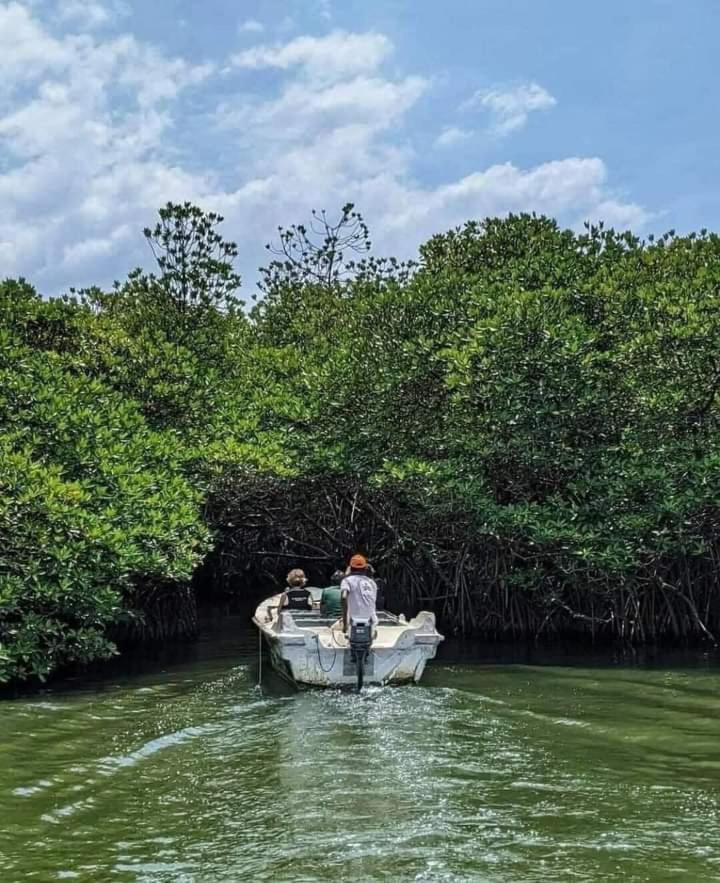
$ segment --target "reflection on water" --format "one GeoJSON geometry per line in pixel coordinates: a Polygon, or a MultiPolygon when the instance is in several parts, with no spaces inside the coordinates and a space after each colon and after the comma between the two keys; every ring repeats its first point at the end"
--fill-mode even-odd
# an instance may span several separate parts
{"type": "Polygon", "coordinates": [[[711,664],[674,666],[475,664],[452,650],[429,670],[421,688],[370,688],[360,695],[330,691],[295,693],[266,673],[263,688],[258,690],[253,634],[245,629],[210,638],[191,658],[148,673],[113,678],[111,682],[0,703],[0,880],[165,881],[326,880],[468,881],[615,880],[720,880],[720,669],[711,664]]]}

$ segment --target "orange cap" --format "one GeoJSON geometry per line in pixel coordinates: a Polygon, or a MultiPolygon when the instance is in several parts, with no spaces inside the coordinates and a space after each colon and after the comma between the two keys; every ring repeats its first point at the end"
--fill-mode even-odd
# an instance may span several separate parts
{"type": "Polygon", "coordinates": [[[367,560],[363,555],[359,554],[354,554],[350,560],[350,565],[351,569],[364,569],[367,565],[367,560]]]}

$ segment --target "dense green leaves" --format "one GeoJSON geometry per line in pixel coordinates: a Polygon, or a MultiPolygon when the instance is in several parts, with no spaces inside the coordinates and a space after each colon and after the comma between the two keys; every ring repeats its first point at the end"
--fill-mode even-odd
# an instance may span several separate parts
{"type": "MultiPolygon", "coordinates": [[[[428,511],[414,542],[422,544],[433,530],[442,538],[447,518],[466,525],[466,534],[452,538],[446,575],[457,585],[459,560],[482,575],[486,553],[494,557],[495,590],[498,571],[568,613],[566,598],[577,590],[569,615],[586,616],[583,604],[599,591],[603,618],[627,621],[629,607],[612,607],[624,588],[633,591],[632,627],[642,636],[640,601],[658,589],[675,592],[686,608],[694,611],[693,590],[702,594],[706,619],[720,618],[720,601],[713,573],[718,475],[716,471],[720,327],[720,244],[716,236],[665,237],[651,244],[598,226],[577,235],[544,218],[513,216],[474,224],[434,238],[421,249],[421,263],[410,279],[360,277],[335,285],[299,284],[275,292],[256,322],[261,337],[301,354],[300,376],[287,380],[285,390],[305,402],[316,421],[298,427],[299,462],[315,471],[354,476],[367,486],[399,484],[412,506],[428,511]],[[506,551],[489,550],[498,537],[506,551]]],[[[488,604],[488,595],[478,585],[471,593],[470,604],[488,604]]],[[[664,631],[664,623],[645,620],[645,634],[664,631]]],[[[683,632],[704,630],[694,612],[683,632]]]]}
{"type": "Polygon", "coordinates": [[[379,559],[404,600],[435,604],[447,624],[492,633],[538,633],[573,625],[627,637],[703,634],[720,625],[720,597],[716,575],[720,530],[720,448],[718,430],[720,379],[720,239],[707,233],[648,242],[598,226],[576,235],[545,218],[523,215],[472,223],[435,237],[422,247],[417,266],[374,259],[364,221],[348,204],[335,224],[320,212],[310,224],[281,229],[275,260],[263,275],[265,298],[246,316],[236,299],[235,248],[218,234],[221,218],[188,205],[167,205],[146,235],[158,260],[158,276],[135,271],[111,292],[90,289],[63,300],[44,301],[22,280],[0,284],[0,681],[45,676],[71,661],[87,661],[113,653],[112,634],[150,612],[157,590],[181,593],[210,548],[210,530],[217,533],[221,566],[257,574],[256,560],[280,567],[291,557],[326,562],[328,572],[358,542],[379,559]]]}
{"type": "Polygon", "coordinates": [[[81,324],[94,319],[80,308],[43,302],[11,282],[0,287],[4,309],[4,343],[0,354],[0,682],[16,678],[45,677],[58,667],[73,661],[85,662],[114,652],[107,631],[133,612],[134,587],[140,582],[187,581],[208,548],[208,533],[200,518],[201,495],[191,487],[181,468],[189,452],[175,433],[156,433],[149,428],[137,403],[94,376],[95,366],[81,356],[83,335],[93,333],[81,324]],[[53,340],[35,335],[32,329],[59,323],[58,312],[68,312],[71,319],[62,333],[56,327],[53,340]],[[25,316],[20,316],[15,293],[20,293],[25,316]],[[66,353],[69,338],[75,340],[71,354],[66,353]]]}

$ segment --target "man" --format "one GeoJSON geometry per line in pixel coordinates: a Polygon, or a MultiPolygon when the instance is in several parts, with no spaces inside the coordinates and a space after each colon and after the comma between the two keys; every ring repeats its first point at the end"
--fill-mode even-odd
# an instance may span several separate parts
{"type": "Polygon", "coordinates": [[[343,630],[348,633],[351,622],[361,620],[369,621],[375,626],[378,621],[376,609],[377,587],[375,582],[367,573],[368,563],[364,555],[356,554],[350,559],[349,574],[343,580],[340,587],[343,601],[343,630]]]}
{"type": "Polygon", "coordinates": [[[340,585],[345,575],[340,569],[333,573],[331,580],[331,585],[322,591],[320,602],[320,611],[322,616],[332,617],[339,619],[342,614],[342,594],[340,585]]]}
{"type": "Polygon", "coordinates": [[[376,603],[376,610],[385,610],[385,580],[377,576],[374,567],[368,562],[367,569],[367,575],[375,582],[377,590],[376,603]]]}

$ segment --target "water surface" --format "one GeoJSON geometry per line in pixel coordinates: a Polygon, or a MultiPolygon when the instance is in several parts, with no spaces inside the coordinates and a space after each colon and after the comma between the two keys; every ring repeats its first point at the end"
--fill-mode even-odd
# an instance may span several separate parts
{"type": "Polygon", "coordinates": [[[0,881],[146,881],[152,883],[231,883],[244,880],[481,881],[720,880],[720,669],[712,665],[530,665],[437,661],[419,688],[369,688],[361,695],[333,692],[294,693],[266,675],[263,690],[257,689],[257,664],[243,629],[223,641],[207,640],[195,657],[152,671],[0,703],[0,881]]]}

